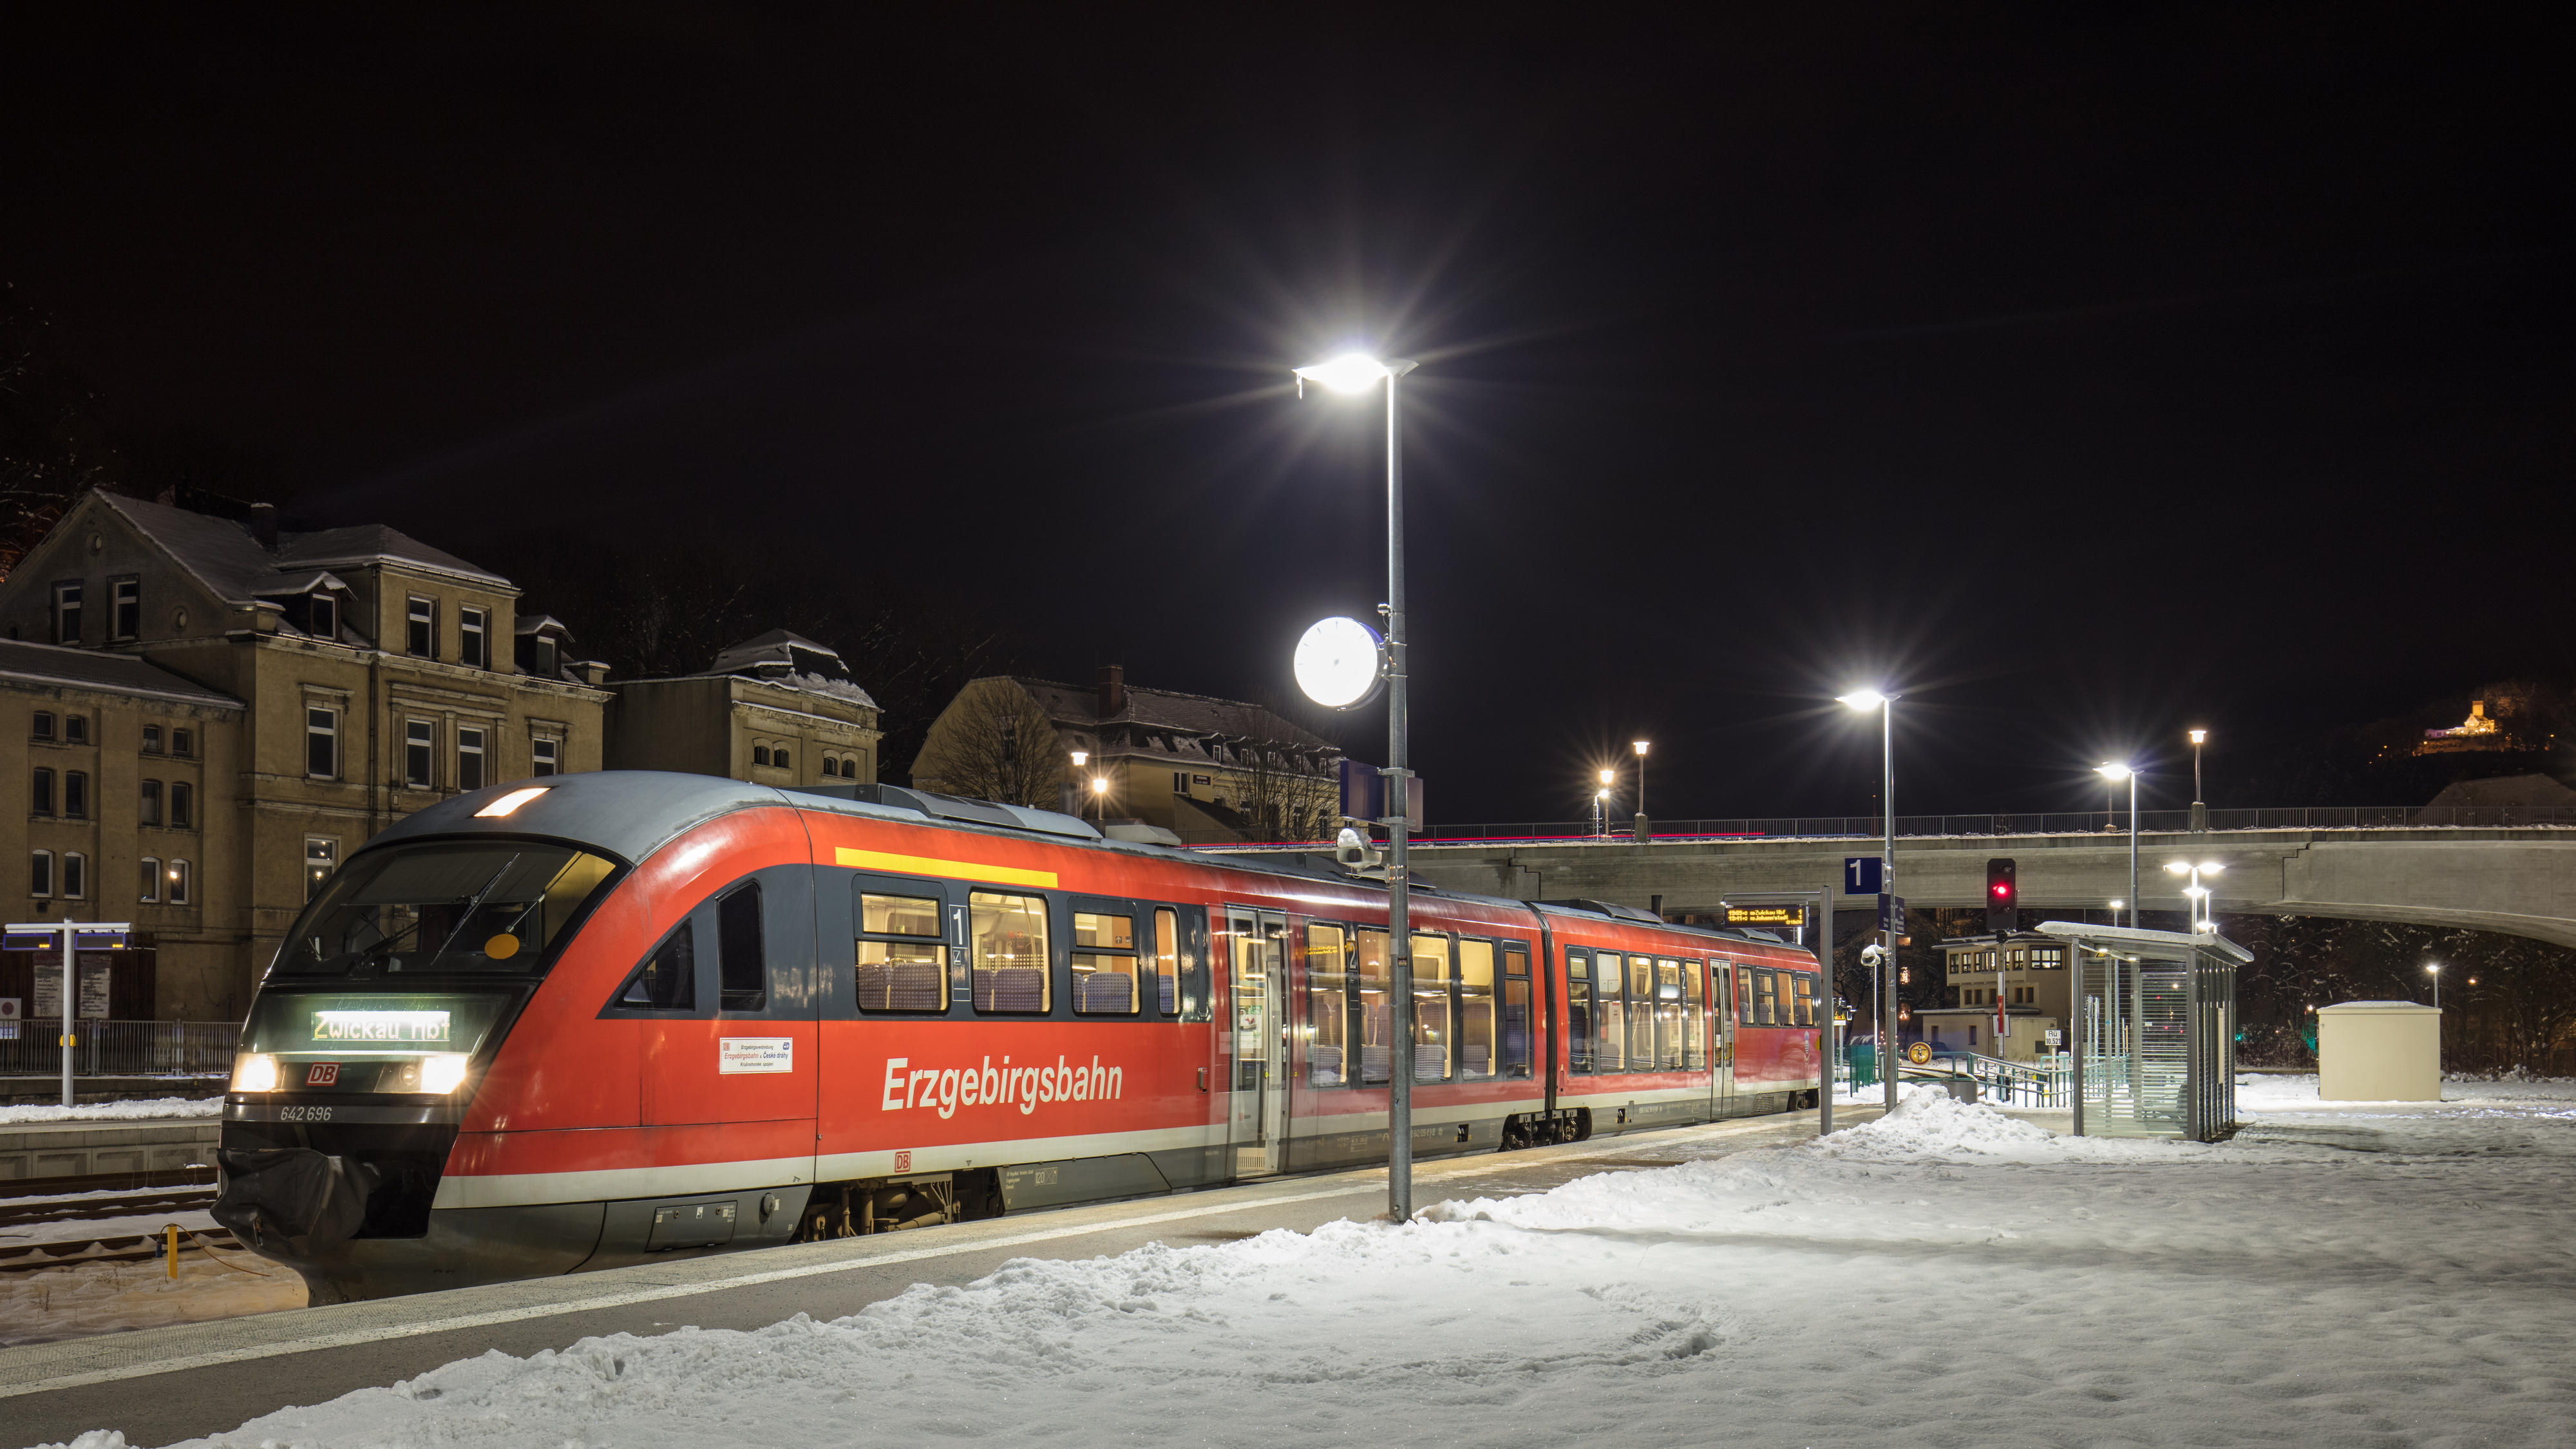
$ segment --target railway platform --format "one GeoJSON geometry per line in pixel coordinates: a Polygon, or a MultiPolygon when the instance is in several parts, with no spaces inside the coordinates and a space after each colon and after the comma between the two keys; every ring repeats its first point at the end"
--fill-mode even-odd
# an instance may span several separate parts
{"type": "MultiPolygon", "coordinates": [[[[971,1283],[1013,1258],[1109,1256],[1147,1244],[1226,1241],[1384,1213],[1384,1171],[1356,1170],[802,1245],[720,1254],[681,1254],[635,1267],[366,1302],[331,1305],[0,1350],[0,1415],[10,1446],[65,1441],[90,1428],[120,1428],[138,1446],[215,1433],[287,1405],[317,1403],[495,1349],[520,1356],[602,1334],[667,1332],[682,1327],[754,1329],[803,1313],[838,1318],[920,1283],[971,1283]]],[[[1815,1113],[1797,1112],[1518,1151],[1433,1160],[1416,1164],[1416,1202],[1539,1192],[1597,1172],[1642,1169],[1805,1140],[1815,1133],[1815,1113]]],[[[1837,1125],[1871,1120],[1877,1109],[1842,1105],[1837,1125]]]]}

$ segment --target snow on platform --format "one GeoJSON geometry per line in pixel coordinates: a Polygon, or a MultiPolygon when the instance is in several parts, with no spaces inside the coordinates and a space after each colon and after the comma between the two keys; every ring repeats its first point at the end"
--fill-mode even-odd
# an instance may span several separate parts
{"type": "MultiPolygon", "coordinates": [[[[1615,1446],[2565,1444],[2576,1409],[2576,1085],[2557,1083],[2402,1107],[2297,1103],[2295,1085],[2261,1088],[2249,1128],[2222,1145],[2071,1138],[1919,1088],[1896,1114],[1816,1143],[1582,1179],[1545,1194],[1438,1204],[1406,1226],[1360,1223],[1081,1261],[1018,1260],[969,1287],[917,1288],[834,1323],[798,1317],[765,1329],[596,1338],[521,1360],[492,1352],[393,1385],[263,1417],[203,1445],[546,1446],[1089,1444],[1615,1446]]],[[[80,1449],[117,1449],[123,1436],[103,1428],[80,1449]]]]}
{"type": "Polygon", "coordinates": [[[225,1104],[223,1096],[200,1098],[169,1097],[84,1104],[68,1107],[58,1105],[0,1105],[0,1126],[70,1123],[75,1124],[121,1121],[219,1117],[225,1104]]]}

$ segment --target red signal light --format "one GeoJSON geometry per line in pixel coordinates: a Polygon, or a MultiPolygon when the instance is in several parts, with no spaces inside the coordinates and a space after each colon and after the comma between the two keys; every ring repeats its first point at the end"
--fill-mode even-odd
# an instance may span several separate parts
{"type": "Polygon", "coordinates": [[[2010,858],[1994,858],[1987,861],[1987,930],[1997,932],[2010,932],[2018,929],[2018,921],[2015,861],[2010,858]]]}

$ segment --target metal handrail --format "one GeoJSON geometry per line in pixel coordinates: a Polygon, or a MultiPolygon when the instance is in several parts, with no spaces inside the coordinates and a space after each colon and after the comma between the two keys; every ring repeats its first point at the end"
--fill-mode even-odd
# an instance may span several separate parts
{"type": "MultiPolygon", "coordinates": [[[[230,1071],[242,1028],[238,1022],[197,1022],[82,1020],[75,1023],[74,1070],[77,1076],[212,1076],[230,1071]]],[[[0,1023],[0,1076],[37,1075],[54,1077],[62,1070],[59,1021],[39,1018],[0,1023]]]]}
{"type": "Polygon", "coordinates": [[[1982,1090],[2004,1105],[2051,1108],[2071,1106],[2071,1064],[2060,1054],[2042,1060],[2018,1061],[1969,1052],[1969,1074],[1978,1080],[1982,1090]]]}
{"type": "MultiPolygon", "coordinates": [[[[2208,831],[2474,829],[2576,828],[2576,805],[2523,806],[2418,806],[2213,809],[2206,812],[2208,831]]],[[[1898,816],[1896,826],[1899,837],[2059,835],[2126,835],[2129,825],[2127,810],[2014,814],[1898,816]]],[[[1749,838],[1877,839],[1885,826],[1881,816],[1703,818],[1652,822],[1652,838],[1658,841],[1749,838]]],[[[1602,836],[1580,821],[1438,825],[1415,837],[1418,845],[1462,842],[1633,843],[1626,827],[1602,836]]],[[[2140,833],[2186,833],[2193,827],[2190,810],[2137,811],[2140,833]]]]}

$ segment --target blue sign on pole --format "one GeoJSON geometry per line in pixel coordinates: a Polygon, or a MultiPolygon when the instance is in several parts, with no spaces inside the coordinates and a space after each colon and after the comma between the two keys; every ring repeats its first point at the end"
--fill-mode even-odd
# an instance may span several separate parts
{"type": "Polygon", "coordinates": [[[1882,887],[1882,858],[1878,856],[1845,857],[1843,862],[1845,875],[1843,890],[1846,895],[1863,896],[1880,894],[1882,887]]]}

